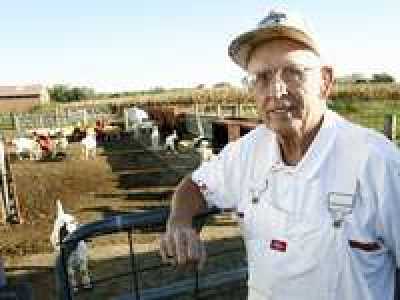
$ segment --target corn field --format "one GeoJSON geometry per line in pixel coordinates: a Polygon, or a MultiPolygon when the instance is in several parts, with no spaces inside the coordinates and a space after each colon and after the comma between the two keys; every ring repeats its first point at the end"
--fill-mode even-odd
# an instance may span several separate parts
{"type": "MultiPolygon", "coordinates": [[[[178,91],[168,92],[152,95],[136,96],[110,99],[96,100],[97,103],[111,102],[116,104],[121,103],[137,103],[150,102],[176,104],[207,103],[213,102],[216,103],[248,103],[254,102],[254,97],[249,89],[233,87],[220,87],[222,88],[200,89],[189,89],[178,91]]],[[[395,100],[400,100],[400,84],[394,83],[372,83],[364,84],[342,83],[337,83],[334,87],[330,98],[334,100],[395,100]]]]}
{"type": "Polygon", "coordinates": [[[400,84],[394,83],[379,83],[359,84],[343,83],[339,83],[334,86],[333,92],[331,96],[332,99],[349,99],[378,100],[400,100],[400,84]]]}
{"type": "MultiPolygon", "coordinates": [[[[52,102],[53,103],[34,108],[36,112],[47,112],[70,107],[87,107],[103,105],[103,106],[112,105],[123,105],[149,103],[159,104],[186,105],[197,103],[254,103],[254,98],[251,92],[246,88],[225,86],[218,88],[186,89],[182,89],[177,91],[165,91],[158,94],[140,95],[130,96],[115,98],[107,98],[60,104],[52,102]]],[[[331,99],[347,101],[352,100],[400,100],[400,84],[396,83],[369,83],[365,84],[343,83],[336,83],[331,94],[331,99]]]]}

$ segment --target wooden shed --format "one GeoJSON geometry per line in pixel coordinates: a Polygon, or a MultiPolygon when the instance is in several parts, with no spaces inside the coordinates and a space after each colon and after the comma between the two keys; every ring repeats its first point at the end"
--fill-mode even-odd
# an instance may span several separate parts
{"type": "Polygon", "coordinates": [[[213,148],[218,151],[222,148],[228,143],[233,141],[239,138],[247,133],[251,130],[255,128],[259,123],[258,121],[253,119],[233,118],[227,119],[222,119],[214,121],[212,125],[213,129],[213,148]]]}
{"type": "Polygon", "coordinates": [[[50,99],[47,88],[45,86],[37,84],[38,85],[16,86],[0,86],[0,112],[26,112],[32,109],[34,106],[42,104],[49,103],[50,99]]]}

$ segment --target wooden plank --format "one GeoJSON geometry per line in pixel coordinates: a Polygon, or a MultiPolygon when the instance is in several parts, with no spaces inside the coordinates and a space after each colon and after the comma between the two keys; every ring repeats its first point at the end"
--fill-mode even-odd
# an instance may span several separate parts
{"type": "Polygon", "coordinates": [[[260,123],[254,119],[223,119],[221,120],[216,120],[212,122],[213,138],[213,147],[218,150],[225,146],[226,144],[235,140],[239,138],[251,130],[255,128],[260,123]]]}
{"type": "Polygon", "coordinates": [[[228,127],[228,138],[229,142],[231,142],[237,140],[239,137],[240,139],[240,124],[229,124],[228,127]]]}
{"type": "Polygon", "coordinates": [[[17,193],[14,176],[13,177],[12,168],[10,162],[9,152],[6,152],[4,164],[4,168],[5,170],[2,177],[3,181],[2,182],[2,187],[4,199],[4,205],[6,209],[7,222],[16,224],[22,223],[21,213],[17,193]]]}
{"type": "Polygon", "coordinates": [[[6,152],[5,143],[2,141],[0,141],[0,152],[1,150],[0,157],[0,176],[1,176],[0,180],[1,188],[0,194],[0,198],[1,204],[0,202],[1,222],[2,224],[6,224],[7,220],[7,206],[8,198],[7,200],[8,194],[7,187],[6,156],[6,152]]]}
{"type": "MultiPolygon", "coordinates": [[[[3,193],[1,190],[0,195],[0,213],[1,217],[0,224],[2,224],[2,225],[6,224],[7,214],[6,215],[5,202],[3,197],[3,193]]],[[[3,188],[3,186],[0,187],[3,188]]]]}

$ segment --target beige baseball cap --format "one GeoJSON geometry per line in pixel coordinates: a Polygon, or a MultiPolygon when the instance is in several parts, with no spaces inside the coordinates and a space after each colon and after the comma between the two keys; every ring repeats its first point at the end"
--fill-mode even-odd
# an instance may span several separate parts
{"type": "Polygon", "coordinates": [[[230,56],[235,63],[246,71],[251,51],[260,44],[270,40],[274,40],[282,38],[287,38],[304,44],[320,56],[320,48],[313,33],[302,17],[296,14],[287,12],[285,9],[271,9],[268,13],[257,25],[255,29],[243,33],[236,37],[231,43],[228,50],[230,56]]]}

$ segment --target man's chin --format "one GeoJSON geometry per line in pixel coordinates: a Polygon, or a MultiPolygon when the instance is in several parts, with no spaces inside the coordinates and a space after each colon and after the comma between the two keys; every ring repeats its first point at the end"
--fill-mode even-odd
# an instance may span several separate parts
{"type": "Polygon", "coordinates": [[[297,129],[296,122],[295,122],[292,120],[286,120],[288,121],[272,122],[270,121],[264,122],[267,128],[268,128],[278,134],[282,135],[286,135],[297,131],[297,129]]]}

